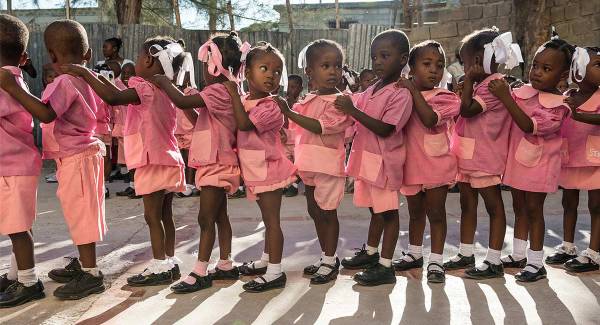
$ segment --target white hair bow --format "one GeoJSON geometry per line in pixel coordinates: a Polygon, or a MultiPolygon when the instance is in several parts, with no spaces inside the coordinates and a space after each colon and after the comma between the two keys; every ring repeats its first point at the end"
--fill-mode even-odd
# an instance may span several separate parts
{"type": "Polygon", "coordinates": [[[154,57],[157,57],[164,71],[166,76],[172,81],[174,77],[174,73],[172,65],[173,63],[173,59],[185,51],[179,43],[171,43],[163,47],[157,44],[152,45],[149,50],[149,54],[154,57]],[[153,54],[153,49],[155,50],[153,54]]]}
{"type": "Polygon", "coordinates": [[[406,64],[402,70],[401,71],[401,77],[408,78],[409,78],[410,72],[411,70],[409,64],[406,64]]]}
{"type": "Polygon", "coordinates": [[[581,82],[585,78],[587,66],[590,61],[590,57],[588,51],[584,48],[580,47],[576,47],[575,51],[572,58],[569,75],[568,82],[571,83],[573,82],[573,78],[576,82],[581,82]]]}
{"type": "Polygon", "coordinates": [[[304,69],[308,66],[307,65],[306,53],[312,42],[308,44],[300,51],[298,58],[298,68],[303,69],[304,69]]]}
{"type": "Polygon", "coordinates": [[[446,68],[444,68],[443,75],[439,85],[438,84],[438,88],[448,89],[448,84],[452,84],[452,74],[449,73],[446,68]]]}
{"type": "Polygon", "coordinates": [[[484,54],[483,65],[485,73],[491,74],[491,65],[492,57],[495,56],[495,63],[504,64],[507,69],[511,69],[519,65],[523,60],[520,48],[518,44],[512,42],[512,35],[510,31],[497,36],[491,43],[484,44],[484,54]]]}
{"type": "Polygon", "coordinates": [[[344,79],[345,79],[349,86],[352,86],[356,84],[356,80],[355,79],[349,71],[343,70],[343,74],[342,75],[344,79]]]}
{"type": "Polygon", "coordinates": [[[193,60],[192,56],[190,52],[184,52],[184,59],[177,76],[176,85],[180,86],[183,85],[186,73],[189,72],[190,78],[190,83],[191,87],[196,88],[194,72],[194,67],[193,60]]]}
{"type": "Polygon", "coordinates": [[[280,86],[283,88],[284,92],[287,92],[288,84],[288,77],[286,65],[285,60],[282,59],[283,63],[282,71],[281,73],[280,86]]]}

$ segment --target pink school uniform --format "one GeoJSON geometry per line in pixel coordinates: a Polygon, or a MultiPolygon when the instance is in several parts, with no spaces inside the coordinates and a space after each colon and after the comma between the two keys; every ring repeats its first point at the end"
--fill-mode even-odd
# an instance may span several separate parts
{"type": "Polygon", "coordinates": [[[366,90],[357,101],[357,107],[369,116],[380,120],[395,127],[391,134],[384,138],[378,136],[359,122],[355,122],[356,132],[346,170],[348,175],[355,178],[353,203],[359,207],[372,207],[374,214],[398,209],[398,193],[402,186],[403,180],[403,169],[406,158],[406,142],[403,130],[410,117],[413,103],[412,97],[407,89],[397,89],[394,83],[385,86],[374,93],[375,87],[380,83],[375,83],[366,90]]]}
{"type": "Polygon", "coordinates": [[[256,199],[258,194],[284,188],[295,181],[296,168],[291,161],[284,156],[279,132],[284,123],[283,116],[279,107],[270,97],[254,100],[243,99],[244,107],[256,129],[249,131],[237,131],[237,150],[243,179],[247,189],[248,198],[252,200],[256,199]]]}
{"type": "Polygon", "coordinates": [[[497,73],[489,76],[474,87],[474,99],[483,107],[483,112],[470,118],[459,117],[455,126],[451,142],[451,151],[457,156],[458,168],[457,181],[468,183],[474,188],[482,188],[500,184],[502,175],[504,171],[508,153],[509,133],[512,121],[509,113],[505,107],[488,89],[489,82],[496,79],[503,79],[503,74],[497,73]]]}
{"type": "MultiPolygon", "coordinates": [[[[33,132],[33,120],[31,116],[18,102],[2,89],[0,89],[0,234],[5,235],[22,232],[30,230],[36,216],[36,201],[38,182],[41,169],[41,157],[34,143],[33,132]]],[[[15,77],[17,82],[23,89],[28,90],[23,78],[21,69],[13,66],[4,66],[2,68],[10,71],[15,77]]]]}
{"type": "Polygon", "coordinates": [[[511,126],[509,152],[503,180],[504,184],[520,190],[535,192],[543,192],[547,193],[554,192],[558,189],[558,181],[561,165],[561,153],[562,139],[560,135],[560,129],[564,120],[568,115],[570,110],[563,101],[565,97],[561,95],[556,95],[539,91],[529,85],[525,85],[513,90],[513,97],[521,109],[532,119],[534,127],[532,134],[526,134],[516,125],[511,126]]]}
{"type": "Polygon", "coordinates": [[[47,86],[42,95],[42,101],[51,105],[57,116],[53,123],[53,127],[44,129],[43,136],[48,138],[43,142],[51,147],[44,147],[44,159],[55,159],[57,170],[56,176],[58,181],[57,196],[61,204],[64,216],[70,231],[73,242],[77,245],[86,244],[102,240],[106,232],[104,196],[104,167],[102,154],[105,154],[105,146],[101,141],[93,137],[97,119],[95,115],[97,111],[94,92],[82,79],[67,75],[61,75],[47,86]]]}
{"type": "Polygon", "coordinates": [[[225,86],[219,83],[215,83],[206,87],[201,91],[194,89],[190,91],[191,94],[198,93],[205,102],[205,107],[198,108],[198,116],[193,132],[188,161],[188,165],[196,169],[196,187],[208,186],[221,187],[231,194],[235,192],[240,185],[240,169],[237,155],[234,150],[236,137],[236,125],[231,98],[225,86]]]}
{"type": "MultiPolygon", "coordinates": [[[[112,119],[113,125],[111,135],[117,139],[118,154],[117,155],[117,164],[126,164],[125,160],[124,147],[124,131],[123,133],[127,112],[127,105],[118,105],[116,106],[111,106],[112,110],[112,119]]],[[[127,89],[127,86],[119,79],[115,79],[115,85],[118,89],[122,90],[127,89]]]]}
{"type": "Polygon", "coordinates": [[[172,192],[181,192],[185,190],[184,163],[178,148],[174,133],[176,121],[175,107],[163,90],[159,89],[151,83],[139,77],[131,77],[128,85],[136,91],[140,100],[140,105],[129,105],[124,131],[125,158],[128,169],[136,169],[135,176],[135,190],[137,195],[145,195],[161,190],[172,192]]]}
{"type": "Polygon", "coordinates": [[[304,98],[294,105],[294,110],[300,114],[318,120],[321,126],[322,134],[314,134],[290,121],[290,125],[295,134],[295,163],[300,177],[306,185],[315,186],[314,197],[319,207],[324,210],[332,210],[337,209],[343,197],[345,180],[344,167],[345,156],[344,141],[345,129],[352,123],[349,117],[335,108],[333,103],[337,94],[320,96],[313,94],[308,94],[304,98]]]}
{"type": "MultiPolygon", "coordinates": [[[[559,181],[559,185],[567,189],[593,190],[600,189],[600,126],[576,121],[568,118],[563,124],[561,131],[561,135],[563,139],[563,147],[562,166],[559,181]]],[[[600,88],[584,103],[577,108],[578,112],[600,114],[600,88]]]]}
{"type": "Polygon", "coordinates": [[[112,142],[111,131],[110,122],[111,124],[111,116],[112,108],[107,104],[98,96],[94,92],[94,99],[96,102],[97,111],[96,115],[97,121],[95,132],[95,137],[101,140],[105,145],[110,146],[112,142]]]}
{"type": "Polygon", "coordinates": [[[449,185],[455,182],[457,170],[457,164],[456,157],[449,150],[450,136],[455,117],[459,114],[461,101],[457,95],[445,89],[437,88],[432,90],[421,92],[424,98],[437,115],[437,124],[431,128],[425,127],[414,109],[405,128],[407,156],[411,158],[406,160],[404,167],[404,178],[401,193],[408,196],[415,195],[421,191],[445,185],[449,185]]]}
{"type": "MultiPolygon", "coordinates": [[[[179,149],[188,149],[190,148],[194,126],[185,115],[184,111],[177,108],[176,112],[177,120],[175,134],[177,141],[179,149]]],[[[184,92],[187,95],[191,94],[196,89],[188,87],[184,92]]]]}

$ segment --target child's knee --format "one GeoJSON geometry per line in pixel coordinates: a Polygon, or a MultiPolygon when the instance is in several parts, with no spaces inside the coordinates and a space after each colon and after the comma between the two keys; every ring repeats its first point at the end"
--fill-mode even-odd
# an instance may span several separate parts
{"type": "Polygon", "coordinates": [[[444,221],[445,221],[446,216],[446,212],[444,207],[430,207],[427,209],[427,213],[429,220],[430,223],[434,223],[438,224],[443,222],[444,221]]]}

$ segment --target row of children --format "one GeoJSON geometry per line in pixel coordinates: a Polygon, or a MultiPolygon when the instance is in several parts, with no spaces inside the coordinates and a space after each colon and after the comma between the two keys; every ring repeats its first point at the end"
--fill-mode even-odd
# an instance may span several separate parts
{"type": "MultiPolygon", "coordinates": [[[[395,271],[423,266],[422,244],[426,216],[430,220],[432,246],[427,268],[428,282],[444,282],[446,269],[466,268],[466,276],[478,279],[504,276],[504,267],[523,268],[515,277],[520,281],[536,281],[547,275],[542,263],[544,234],[543,207],[546,194],[557,190],[559,181],[567,190],[590,190],[589,203],[594,225],[598,224],[600,197],[598,126],[599,114],[600,56],[598,48],[577,48],[555,37],[541,46],[533,57],[528,84],[512,90],[498,70],[500,63],[512,68],[520,62],[520,53],[508,34],[492,28],[476,31],[464,38],[460,53],[466,73],[461,97],[438,86],[444,77],[445,55],[439,43],[430,40],[411,47],[405,33],[391,29],[376,36],[371,43],[372,66],[378,82],[355,96],[337,88],[343,73],[344,54],[340,45],[330,40],[314,40],[300,53],[299,62],[315,89],[293,106],[274,94],[287,83],[283,55],[269,43],[243,44],[236,33],[214,36],[198,50],[206,85],[202,90],[177,88],[190,62],[181,45],[168,37],[154,37],[143,43],[135,64],[136,75],[123,90],[83,66],[91,58],[86,32],[79,23],[66,19],[49,24],[44,34],[50,58],[61,73],[45,90],[41,100],[27,93],[18,66],[26,57],[27,29],[19,19],[2,14],[0,83],[5,124],[0,129],[8,141],[2,152],[2,200],[11,204],[2,204],[0,232],[11,237],[14,252],[10,272],[1,278],[0,306],[7,307],[44,297],[43,287],[34,270],[31,226],[35,218],[35,194],[41,161],[30,137],[32,115],[45,123],[55,122],[51,136],[58,146],[44,149],[44,157],[57,161],[58,194],[69,229],[80,256],[64,268],[52,270],[48,276],[64,284],[53,293],[60,299],[78,299],[104,290],[103,277],[96,265],[95,244],[105,235],[102,152],[105,144],[93,137],[98,103],[125,107],[124,151],[127,167],[135,170],[135,193],[142,196],[154,258],[144,272],[126,279],[131,286],[166,285],[182,277],[175,253],[175,230],[171,208],[173,193],[185,190],[184,166],[175,135],[177,107],[182,110],[194,127],[188,157],[189,166],[196,168],[195,185],[201,189],[199,214],[200,237],[197,261],[189,275],[170,289],[179,294],[209,288],[214,280],[238,279],[240,274],[258,276],[242,286],[246,291],[260,292],[285,286],[286,277],[281,264],[284,237],[280,225],[282,191],[300,177],[305,184],[308,213],[313,218],[322,254],[316,262],[303,270],[315,285],[335,280],[341,267],[363,270],[352,277],[361,285],[377,285],[396,282],[395,271]],[[226,194],[235,192],[243,178],[249,198],[257,201],[266,228],[264,252],[259,260],[235,267],[231,258],[232,229],[228,219],[226,194]],[[339,260],[336,255],[340,227],[336,210],[342,200],[346,174],[355,178],[354,204],[372,211],[367,243],[355,256],[339,260]],[[459,254],[444,264],[442,256],[446,233],[445,202],[449,186],[457,182],[461,193],[461,242],[459,254]],[[478,195],[482,196],[491,220],[489,248],[484,262],[475,266],[473,249],[478,195]],[[506,224],[499,184],[511,185],[516,222],[513,254],[500,258],[506,224]],[[410,217],[408,252],[392,263],[399,232],[398,194],[406,195],[410,217]],[[279,133],[287,118],[294,133],[294,163],[285,157],[279,133]],[[579,88],[565,97],[555,89],[560,80],[573,76],[579,88]],[[354,122],[355,134],[349,159],[345,167],[344,134],[354,122]],[[209,259],[218,233],[220,260],[209,271],[209,259]],[[249,93],[239,89],[245,79],[249,93]]],[[[593,226],[589,249],[578,258],[569,250],[567,268],[576,272],[599,268],[600,230],[593,226]]]]}

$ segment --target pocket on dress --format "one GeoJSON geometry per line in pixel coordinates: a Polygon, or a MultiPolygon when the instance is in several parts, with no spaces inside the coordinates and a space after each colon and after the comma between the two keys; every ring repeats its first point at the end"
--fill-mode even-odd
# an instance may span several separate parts
{"type": "Polygon", "coordinates": [[[543,151],[543,144],[534,144],[530,142],[525,138],[522,138],[519,144],[515,153],[515,160],[521,164],[526,167],[534,167],[538,165],[541,159],[543,151]]]}
{"type": "Polygon", "coordinates": [[[458,158],[468,160],[473,159],[475,147],[475,139],[473,138],[469,138],[458,136],[456,136],[457,145],[456,150],[456,154],[458,158]]]}
{"type": "Polygon", "coordinates": [[[438,134],[424,134],[424,144],[423,142],[425,153],[430,156],[435,157],[442,156],[448,153],[449,148],[448,141],[447,137],[445,133],[440,133],[438,134]]]}
{"type": "Polygon", "coordinates": [[[256,150],[242,149],[238,148],[238,152],[241,168],[242,176],[245,181],[262,181],[266,180],[267,176],[267,167],[266,154],[265,150],[256,150]]]}
{"type": "Polygon", "coordinates": [[[366,151],[362,151],[362,155],[361,159],[359,172],[359,176],[370,182],[375,182],[379,176],[382,165],[382,156],[378,154],[371,153],[366,151]]]}
{"type": "Polygon", "coordinates": [[[586,157],[589,162],[596,163],[596,164],[600,163],[600,136],[588,135],[586,143],[586,157]]]}
{"type": "Polygon", "coordinates": [[[140,132],[129,135],[124,135],[124,149],[126,164],[130,166],[133,166],[142,162],[143,160],[143,141],[140,132]]]}
{"type": "Polygon", "coordinates": [[[189,152],[190,161],[196,163],[200,163],[209,161],[212,149],[212,136],[211,131],[209,128],[208,130],[194,131],[192,137],[189,152]]]}
{"type": "Polygon", "coordinates": [[[345,155],[345,151],[312,144],[300,144],[295,147],[295,165],[302,171],[317,172],[332,175],[343,175],[344,171],[344,166],[343,166],[345,155]]]}

